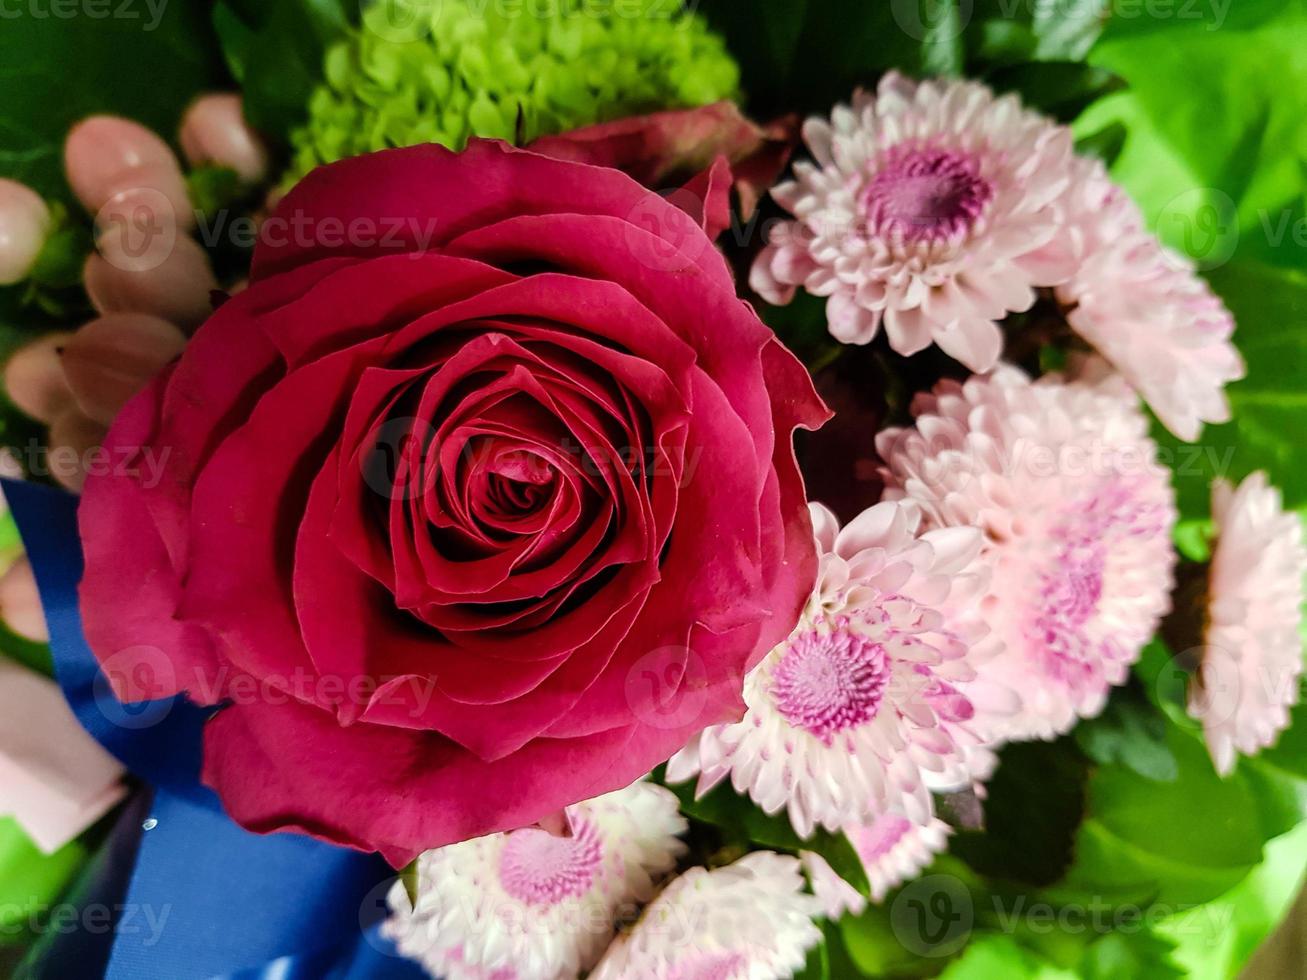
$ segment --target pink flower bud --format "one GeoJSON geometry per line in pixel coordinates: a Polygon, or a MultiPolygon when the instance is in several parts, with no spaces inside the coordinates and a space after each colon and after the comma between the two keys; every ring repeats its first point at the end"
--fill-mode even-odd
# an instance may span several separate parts
{"type": "Polygon", "coordinates": [[[49,636],[35,577],[28,559],[24,557],[18,559],[0,578],[0,617],[11,631],[31,641],[41,643],[48,642],[49,636]]]}
{"type": "Polygon", "coordinates": [[[93,305],[100,314],[121,313],[147,313],[163,318],[189,331],[204,321],[212,311],[210,295],[218,286],[206,252],[193,238],[176,235],[165,250],[163,238],[150,245],[144,254],[135,256],[131,229],[112,229],[97,240],[97,251],[89,256],[84,267],[84,283],[93,305]]]}
{"type": "Polygon", "coordinates": [[[80,328],[66,344],[63,354],[63,367],[77,404],[83,413],[96,422],[109,425],[120,409],[152,379],[156,373],[185,349],[185,335],[173,324],[155,316],[137,313],[115,313],[94,320],[80,328]]]}
{"type": "Polygon", "coordinates": [[[47,334],[17,350],[4,367],[4,387],[11,401],[24,413],[41,422],[48,424],[58,415],[73,405],[73,397],[64,374],[59,351],[72,337],[71,333],[60,332],[47,334]]]}
{"type": "Polygon", "coordinates": [[[26,278],[43,245],[51,223],[50,213],[44,201],[28,187],[12,180],[0,179],[0,286],[16,283],[26,278]]]}
{"type": "Polygon", "coordinates": [[[231,168],[247,183],[258,183],[264,179],[268,167],[267,153],[260,139],[244,120],[240,95],[223,93],[202,96],[192,103],[184,116],[180,133],[180,142],[187,160],[194,166],[214,164],[231,168]]]}
{"type": "Polygon", "coordinates": [[[107,433],[106,427],[85,416],[77,407],[73,406],[59,415],[51,424],[49,434],[50,451],[48,456],[51,473],[54,479],[67,489],[80,493],[84,485],[89,454],[101,445],[107,433]]]}
{"type": "Polygon", "coordinates": [[[90,213],[97,214],[117,196],[130,191],[149,190],[164,197],[179,229],[188,230],[194,225],[194,216],[179,163],[171,150],[159,136],[135,122],[113,116],[93,116],[76,125],[70,132],[65,143],[65,165],[69,182],[78,198],[90,213]]]}

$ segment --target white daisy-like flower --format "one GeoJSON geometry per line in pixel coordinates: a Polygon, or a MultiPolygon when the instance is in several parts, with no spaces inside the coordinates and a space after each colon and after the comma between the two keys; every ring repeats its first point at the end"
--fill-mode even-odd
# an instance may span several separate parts
{"type": "Polygon", "coordinates": [[[1017,690],[1023,707],[1002,732],[1009,738],[1050,738],[1069,729],[1078,718],[1100,712],[1112,685],[1121,683],[1169,608],[1176,556],[1170,538],[1177,515],[1168,473],[1159,463],[1135,395],[1118,375],[1095,382],[1066,383],[1052,375],[1033,382],[1016,369],[1004,368],[987,377],[973,377],[963,385],[948,380],[914,401],[915,428],[886,430],[877,437],[877,449],[886,464],[887,497],[908,498],[924,509],[929,525],[942,528],[977,527],[985,533],[984,557],[992,569],[985,615],[1003,649],[985,664],[986,677],[1017,690]]]}
{"type": "Polygon", "coordinates": [[[821,931],[813,920],[821,911],[817,898],[805,892],[799,859],[766,851],[752,852],[728,866],[712,870],[696,866],[675,879],[645,911],[634,928],[616,939],[589,980],[782,980],[803,968],[808,950],[821,941],[821,931]]]}
{"type": "MultiPolygon", "coordinates": [[[[887,814],[869,823],[846,826],[844,832],[858,856],[869,882],[872,900],[881,903],[889,891],[901,884],[918,876],[947,846],[951,828],[938,818],[923,825],[897,815],[887,814]]],[[[837,919],[847,912],[858,915],[865,911],[866,901],[858,891],[834,871],[826,860],[814,852],[804,852],[801,856],[813,890],[828,918],[837,919]]]]}
{"type": "Polygon", "coordinates": [[[750,285],[770,303],[789,303],[797,287],[827,299],[829,330],[841,342],[863,344],[873,340],[883,322],[891,347],[907,356],[934,343],[975,372],[989,370],[998,360],[1003,340],[996,321],[1033,305],[1036,289],[1065,281],[1075,269],[1075,245],[1066,235],[1062,200],[1072,179],[1073,141],[1069,130],[1023,107],[1014,95],[998,97],[982,84],[954,79],[912,83],[893,72],[883,79],[876,93],[856,92],[851,106],[837,105],[830,120],[809,119],[802,133],[815,162],[796,163],[793,180],[776,186],[772,196],[796,218],[776,226],[751,270],[750,285]]]}
{"type": "Polygon", "coordinates": [[[1289,722],[1288,709],[1298,702],[1300,677],[1303,667],[1302,609],[1307,560],[1301,519],[1295,514],[1283,512],[1280,491],[1268,485],[1265,473],[1255,472],[1235,488],[1225,479],[1214,482],[1212,510],[1216,536],[1208,577],[1207,623],[1201,663],[1189,699],[1189,713],[1203,724],[1206,740],[1217,770],[1224,776],[1233,769],[1236,751],[1249,756],[1272,744],[1289,722]]]}
{"type": "Polygon", "coordinates": [[[423,853],[419,859],[416,907],[398,881],[388,896],[393,913],[383,929],[403,954],[422,963],[432,976],[452,980],[572,980],[593,966],[608,945],[619,920],[631,917],[654,893],[660,879],[671,871],[686,848],[678,837],[688,829],[673,793],[651,783],[639,782],[623,790],[566,808],[571,836],[556,836],[538,827],[491,835],[423,853]]]}
{"type": "Polygon", "coordinates": [[[1176,436],[1192,442],[1199,436],[1204,422],[1221,423],[1232,417],[1223,386],[1244,376],[1244,364],[1231,339],[1235,324],[1231,313],[1197,274],[1190,260],[1164,247],[1147,229],[1141,212],[1125,191],[1112,183],[1100,161],[1079,158],[1075,164],[1076,178],[1067,197],[1069,218],[1083,258],[1074,276],[1054,290],[1072,328],[1129,381],[1163,422],[1176,436]]]}
{"type": "Polygon", "coordinates": [[[818,825],[832,831],[895,811],[923,824],[933,817],[931,789],[969,785],[973,777],[970,749],[987,741],[999,718],[1017,711],[1015,695],[976,673],[994,651],[979,615],[988,575],[980,559],[982,540],[978,529],[959,527],[919,533],[921,513],[909,503],[885,502],[866,511],[842,530],[826,507],[811,506],[822,563],[813,596],[794,631],[745,678],[746,712],[740,723],[710,727],[668,763],[667,777],[678,782],[699,773],[698,793],[703,794],[725,778],[771,815],[785,809],[797,833],[808,838],[818,825]]]}

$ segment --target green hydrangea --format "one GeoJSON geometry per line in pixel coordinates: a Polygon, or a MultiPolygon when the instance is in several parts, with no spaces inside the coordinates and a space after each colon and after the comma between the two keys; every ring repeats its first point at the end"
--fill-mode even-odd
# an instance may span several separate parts
{"type": "Polygon", "coordinates": [[[678,0],[380,0],[365,8],[361,28],[327,50],[324,81],[311,96],[308,123],[291,135],[294,153],[289,182],[318,165],[381,148],[434,142],[460,150],[472,135],[519,142],[641,112],[703,105],[738,94],[739,71],[720,37],[710,31],[700,17],[682,10],[678,0]]]}

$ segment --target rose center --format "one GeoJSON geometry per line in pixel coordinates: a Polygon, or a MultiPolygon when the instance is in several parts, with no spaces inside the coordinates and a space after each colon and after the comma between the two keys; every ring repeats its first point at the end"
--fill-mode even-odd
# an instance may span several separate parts
{"type": "Polygon", "coordinates": [[[837,733],[862,725],[876,716],[891,674],[885,648],[846,627],[829,632],[813,630],[800,634],[791,641],[772,678],[772,691],[778,711],[792,724],[830,743],[837,733]]]}
{"type": "Polygon", "coordinates": [[[557,470],[545,460],[531,453],[519,451],[501,455],[488,464],[485,479],[486,502],[490,511],[504,517],[518,516],[532,513],[542,506],[551,496],[557,476],[557,470]]]}
{"type": "Polygon", "coordinates": [[[877,236],[911,242],[932,242],[960,238],[970,231],[994,194],[994,187],[980,174],[978,159],[968,154],[941,149],[923,148],[891,153],[871,178],[862,195],[863,212],[870,231],[877,236]]]}
{"type": "Polygon", "coordinates": [[[510,834],[501,856],[499,868],[502,886],[509,895],[527,904],[538,906],[554,905],[568,898],[583,895],[591,888],[602,860],[602,848],[594,827],[586,823],[578,823],[571,838],[557,837],[545,831],[532,828],[519,830],[510,834]]]}

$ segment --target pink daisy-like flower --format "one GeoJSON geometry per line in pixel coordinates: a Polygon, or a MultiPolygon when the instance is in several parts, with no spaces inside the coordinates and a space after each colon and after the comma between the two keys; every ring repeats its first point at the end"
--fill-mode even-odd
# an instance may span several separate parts
{"type": "Polygon", "coordinates": [[[641,781],[626,789],[566,808],[572,835],[559,837],[536,827],[491,835],[423,853],[418,862],[418,898],[413,907],[402,884],[396,883],[389,896],[392,913],[384,928],[403,954],[420,962],[433,976],[453,980],[571,980],[594,965],[608,944],[618,921],[652,898],[658,881],[672,870],[686,848],[678,838],[688,828],[673,794],[661,787],[641,781]]]}
{"type": "Polygon", "coordinates": [[[1236,751],[1249,756],[1274,743],[1280,732],[1289,725],[1288,709],[1299,701],[1299,680],[1303,667],[1302,609],[1307,560],[1301,521],[1296,514],[1283,512],[1280,491],[1268,485],[1265,473],[1257,472],[1245,479],[1236,490],[1225,479],[1214,482],[1212,510],[1216,536],[1209,572],[1207,622],[1202,662],[1190,694],[1189,713],[1203,724],[1207,743],[1216,768],[1223,776],[1233,769],[1236,751]]]}
{"type": "Polygon", "coordinates": [[[975,82],[944,80],[913,83],[891,72],[874,93],[856,92],[851,106],[837,105],[830,120],[809,119],[803,135],[815,162],[796,163],[793,180],[779,185],[771,193],[796,219],[777,226],[750,272],[750,286],[771,303],[788,303],[797,287],[826,298],[830,333],[842,342],[864,344],[873,339],[883,321],[892,348],[907,356],[934,343],[975,372],[993,368],[1003,347],[997,320],[1033,305],[1036,288],[1062,283],[1075,270],[1074,244],[1064,235],[1061,203],[1072,177],[1073,145],[1070,131],[1023,107],[1014,95],[999,97],[975,82]]]}
{"type": "Polygon", "coordinates": [[[798,859],[765,851],[751,853],[730,865],[713,871],[696,866],[675,879],[645,911],[634,928],[616,939],[589,980],[778,980],[794,975],[805,963],[807,951],[821,941],[821,931],[812,919],[821,912],[817,898],[803,891],[804,880],[798,859]]]}
{"type": "Polygon", "coordinates": [[[1056,296],[1067,310],[1067,322],[1126,378],[1174,435],[1191,442],[1200,435],[1203,422],[1222,423],[1231,417],[1223,386],[1244,376],[1244,363],[1230,339],[1234,329],[1234,317],[1197,274],[1190,260],[1166,248],[1148,230],[1137,206],[1122,189],[1112,183],[1099,160],[1078,159],[1068,200],[1070,220],[1083,252],[1082,263],[1072,278],[1057,287],[1056,296]]]}
{"type": "Polygon", "coordinates": [[[914,401],[915,428],[886,430],[877,437],[877,449],[886,464],[887,497],[909,498],[924,509],[931,527],[979,527],[985,538],[984,556],[993,571],[985,613],[1003,649],[985,665],[986,676],[1017,689],[1024,705],[1002,733],[1009,738],[1050,738],[1069,729],[1078,717],[1099,713],[1112,685],[1121,683],[1169,607],[1176,556],[1170,540],[1176,514],[1168,473],[1156,460],[1156,450],[1134,394],[1119,376],[1069,384],[1052,375],[1033,382],[1016,369],[1004,368],[988,377],[974,377],[962,385],[948,380],[914,401]]]}
{"type": "MultiPolygon", "coordinates": [[[[894,814],[886,814],[869,823],[846,826],[843,830],[858,856],[869,881],[872,901],[880,903],[891,889],[917,876],[946,848],[951,828],[938,818],[923,825],[894,814]]],[[[824,858],[813,852],[804,852],[801,856],[813,890],[828,918],[837,919],[847,912],[858,915],[865,911],[866,901],[861,894],[835,872],[824,858]]]]}
{"type": "Polygon", "coordinates": [[[931,789],[971,784],[970,748],[984,743],[998,716],[1017,710],[1012,691],[989,684],[976,673],[991,652],[978,606],[988,578],[980,562],[981,534],[974,528],[950,528],[919,534],[920,512],[909,504],[888,502],[873,506],[841,531],[834,515],[821,505],[812,505],[813,524],[822,555],[818,583],[798,626],[746,678],[744,694],[747,711],[741,722],[709,728],[668,763],[667,777],[678,782],[699,773],[698,793],[705,793],[725,777],[769,814],[785,809],[798,834],[807,838],[818,825],[832,831],[894,811],[925,824],[933,815],[931,789]]]}

